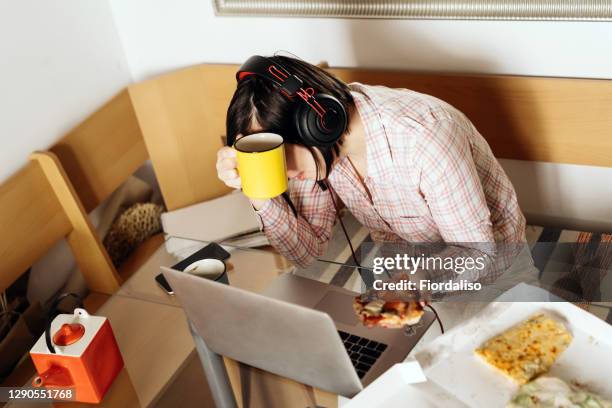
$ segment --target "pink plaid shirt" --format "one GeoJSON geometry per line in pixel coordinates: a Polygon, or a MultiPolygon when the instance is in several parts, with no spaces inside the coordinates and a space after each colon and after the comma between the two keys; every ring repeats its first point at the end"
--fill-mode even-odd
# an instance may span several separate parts
{"type": "MultiPolygon", "coordinates": [[[[368,228],[374,241],[406,241],[415,243],[438,242],[472,243],[525,242],[525,219],[518,205],[514,188],[484,139],[464,114],[448,104],[431,96],[404,89],[394,89],[355,83],[350,85],[357,109],[365,128],[367,163],[366,189],[347,158],[340,159],[334,166],[328,179],[332,189],[355,218],[368,228]]],[[[280,197],[270,200],[257,212],[261,220],[262,229],[271,243],[280,253],[300,266],[305,266],[325,252],[335,220],[335,210],[329,191],[324,191],[312,180],[291,180],[289,193],[299,215],[295,217],[286,202],[280,197]]]]}

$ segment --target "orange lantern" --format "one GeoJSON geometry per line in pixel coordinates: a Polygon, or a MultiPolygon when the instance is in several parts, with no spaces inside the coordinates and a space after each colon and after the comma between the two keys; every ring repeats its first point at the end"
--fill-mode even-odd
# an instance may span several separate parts
{"type": "Polygon", "coordinates": [[[45,334],[41,336],[30,351],[31,357],[38,374],[31,384],[36,387],[44,387],[48,389],[73,389],[72,400],[81,402],[94,403],[99,403],[124,365],[118,346],[108,319],[102,317],[89,315],[84,309],[76,308],[73,314],[60,314],[52,321],[45,334]]]}

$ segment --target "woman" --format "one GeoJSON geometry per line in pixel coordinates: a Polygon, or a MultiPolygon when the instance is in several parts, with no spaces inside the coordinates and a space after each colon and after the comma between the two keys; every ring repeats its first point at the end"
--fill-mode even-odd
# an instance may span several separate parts
{"type": "MultiPolygon", "coordinates": [[[[278,85],[258,75],[246,75],[239,81],[227,114],[227,137],[232,141],[244,135],[265,131],[281,134],[286,142],[290,202],[281,196],[267,200],[252,200],[263,230],[270,242],[280,253],[300,266],[305,266],[324,253],[332,231],[337,208],[334,202],[341,203],[369,230],[374,241],[405,241],[417,243],[445,242],[450,243],[516,243],[525,241],[525,219],[519,208],[514,188],[485,141],[465,115],[450,105],[431,96],[404,89],[393,89],[356,83],[346,84],[324,70],[300,60],[276,55],[268,60],[297,77],[319,94],[332,95],[348,111],[348,127],[333,146],[309,147],[296,130],[292,112],[302,101],[279,92],[278,85]],[[292,211],[291,202],[295,206],[296,214],[292,211]]],[[[218,151],[217,176],[227,185],[237,189],[241,186],[233,148],[225,147],[218,151]]],[[[482,276],[472,276],[474,280],[487,280],[482,276]]]]}

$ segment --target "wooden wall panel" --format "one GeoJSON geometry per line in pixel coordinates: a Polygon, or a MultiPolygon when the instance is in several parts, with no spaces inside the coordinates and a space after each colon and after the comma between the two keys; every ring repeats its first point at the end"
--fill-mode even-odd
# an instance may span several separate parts
{"type": "Polygon", "coordinates": [[[149,158],[128,93],[124,90],[95,112],[83,122],[54,145],[50,149],[59,159],[87,212],[89,212],[105,199],[144,163],[149,158]]]}
{"type": "Polygon", "coordinates": [[[164,198],[167,208],[171,210],[179,208],[219,196],[229,191],[217,178],[215,166],[216,160],[216,152],[222,145],[221,137],[225,134],[225,117],[227,108],[235,86],[235,80],[232,74],[234,67],[221,65],[200,65],[164,75],[129,87],[129,91],[164,198]]]}

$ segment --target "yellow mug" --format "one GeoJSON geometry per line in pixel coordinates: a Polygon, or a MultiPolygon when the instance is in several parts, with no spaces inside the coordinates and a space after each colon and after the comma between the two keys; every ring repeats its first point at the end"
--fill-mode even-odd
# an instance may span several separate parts
{"type": "Polygon", "coordinates": [[[237,152],[237,163],[242,185],[242,191],[247,197],[255,199],[266,199],[276,197],[287,190],[287,173],[283,140],[282,136],[272,133],[257,133],[241,137],[234,143],[234,147],[237,152]]]}

